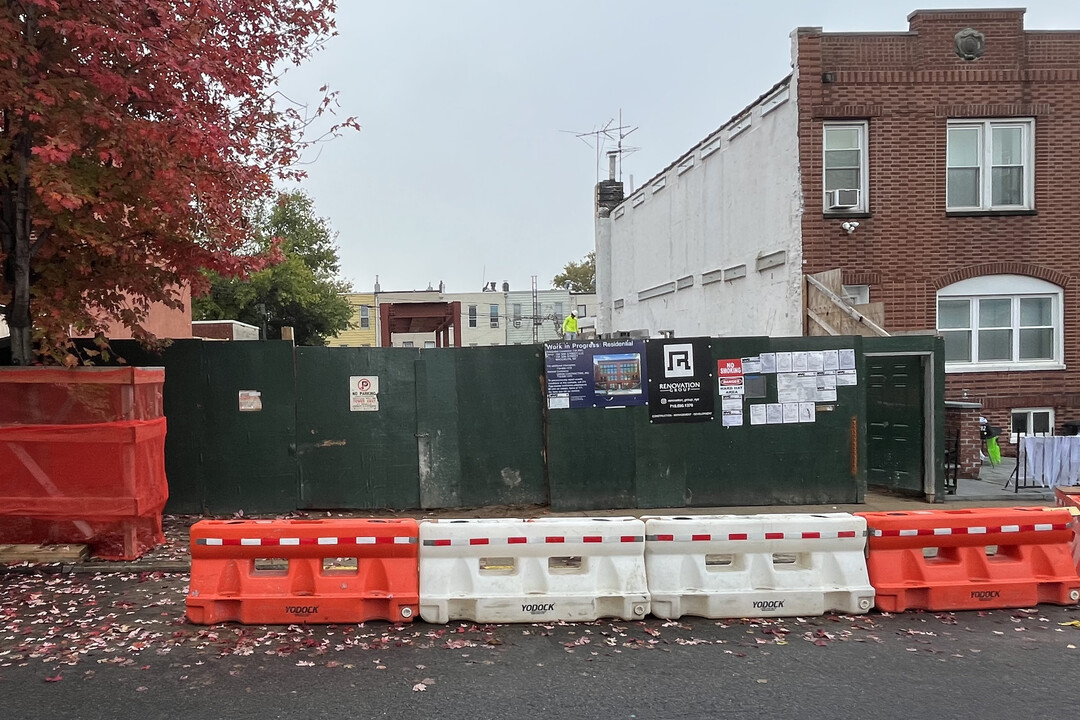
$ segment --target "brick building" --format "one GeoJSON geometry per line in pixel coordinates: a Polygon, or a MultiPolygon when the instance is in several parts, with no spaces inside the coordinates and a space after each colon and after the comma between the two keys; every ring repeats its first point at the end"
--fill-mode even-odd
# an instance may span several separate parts
{"type": "Polygon", "coordinates": [[[1025,30],[1023,9],[915,10],[906,32],[832,33],[804,27],[792,32],[792,74],[634,192],[597,207],[597,267],[602,331],[675,328],[678,334],[818,334],[804,276],[839,271],[841,293],[891,335],[937,333],[946,341],[946,400],[956,401],[951,425],[973,449],[979,415],[1009,434],[1060,431],[1064,422],[1080,419],[1080,270],[1075,192],[1080,185],[1080,31],[1025,30]],[[738,198],[752,192],[756,231],[738,198]],[[671,259],[647,266],[650,246],[671,259]],[[717,307],[748,308],[744,314],[715,313],[717,307]],[[787,171],[794,179],[795,191],[784,183],[787,171]]]}
{"type": "Polygon", "coordinates": [[[910,32],[893,34],[829,34],[813,28],[797,30],[800,150],[806,211],[802,218],[803,255],[807,274],[840,266],[845,286],[865,286],[871,300],[883,302],[885,328],[894,333],[937,329],[946,342],[946,398],[977,403],[990,423],[1015,432],[1046,432],[1080,416],[1080,252],[1076,247],[1076,188],[1080,186],[1080,32],[1025,31],[1023,9],[915,12],[909,16],[910,32]],[[852,219],[860,225],[850,234],[839,227],[852,219]],[[849,184],[858,191],[856,198],[840,196],[849,184]],[[830,207],[854,199],[854,208],[830,207]],[[822,212],[809,209],[821,197],[822,212]]]}

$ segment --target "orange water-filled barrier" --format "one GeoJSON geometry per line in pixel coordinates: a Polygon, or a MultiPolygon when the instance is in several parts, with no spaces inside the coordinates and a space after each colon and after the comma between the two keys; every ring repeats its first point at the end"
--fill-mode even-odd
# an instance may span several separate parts
{"type": "Polygon", "coordinates": [[[371,620],[408,621],[415,616],[419,602],[418,557],[418,523],[411,519],[330,519],[324,520],[296,520],[200,521],[191,528],[191,580],[186,612],[190,621],[201,624],[235,621],[247,624],[353,623],[371,620]]]}
{"type": "Polygon", "coordinates": [[[1080,573],[1080,486],[1063,487],[1059,486],[1054,489],[1058,506],[1068,508],[1074,516],[1074,521],[1073,525],[1074,535],[1072,546],[1073,550],[1073,557],[1078,573],[1080,573]]]}
{"type": "Polygon", "coordinates": [[[870,581],[876,592],[876,607],[888,613],[920,608],[935,611],[1019,607],[1045,603],[1068,605],[1080,601],[1080,580],[1072,557],[1073,517],[1066,508],[1017,508],[857,513],[866,518],[868,530],[868,568],[870,581]]]}

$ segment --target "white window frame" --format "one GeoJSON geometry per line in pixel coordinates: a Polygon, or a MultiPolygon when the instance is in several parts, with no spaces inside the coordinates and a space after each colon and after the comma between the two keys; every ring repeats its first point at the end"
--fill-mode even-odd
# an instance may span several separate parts
{"type": "Polygon", "coordinates": [[[1033,415],[1037,413],[1047,413],[1049,417],[1049,433],[1025,433],[1025,436],[1041,436],[1054,435],[1055,421],[1054,409],[1046,407],[1039,407],[1037,408],[1015,408],[1010,411],[1010,442],[1014,444],[1018,443],[1019,434],[1013,427],[1013,416],[1017,414],[1026,414],[1027,418],[1026,427],[1033,428],[1033,415]]]}
{"type": "Polygon", "coordinates": [[[868,123],[864,121],[846,121],[842,122],[823,122],[822,137],[822,205],[824,213],[835,214],[866,213],[869,207],[868,178],[869,173],[868,158],[868,123]],[[827,171],[825,159],[828,148],[828,140],[829,130],[849,130],[853,129],[858,132],[859,168],[859,188],[841,188],[844,189],[858,189],[859,193],[858,203],[854,208],[830,209],[828,202],[829,190],[827,180],[827,171]]]}
{"type": "Polygon", "coordinates": [[[1032,118],[977,119],[948,120],[946,139],[946,171],[945,194],[946,210],[952,212],[1005,211],[1034,210],[1034,170],[1035,124],[1032,118]],[[1022,202],[1018,204],[994,205],[992,192],[993,144],[987,141],[994,128],[1017,127],[1023,132],[1021,148],[1023,157],[1020,165],[1024,172],[1022,202]],[[958,129],[972,129],[978,131],[979,165],[979,198],[977,204],[970,206],[949,204],[949,161],[948,144],[949,132],[958,129]]]}
{"type": "Polygon", "coordinates": [[[360,329],[370,329],[370,307],[365,305],[359,308],[360,329]]]}
{"type": "MultiPolygon", "coordinates": [[[[1062,288],[1049,282],[1032,277],[1013,275],[991,275],[966,279],[941,289],[937,294],[936,316],[940,316],[940,301],[945,300],[969,300],[969,325],[967,329],[971,334],[971,353],[967,361],[945,361],[946,373],[1013,371],[1064,370],[1063,293],[1062,288]],[[1012,360],[1006,361],[978,361],[979,326],[978,321],[978,301],[983,299],[1011,299],[1012,360]],[[1046,360],[1019,360],[1020,327],[1019,322],[1019,299],[1024,298],[1046,298],[1051,298],[1051,315],[1053,330],[1053,358],[1046,360]]],[[[939,317],[936,323],[937,333],[944,337],[950,332],[950,328],[942,328],[939,317]]]]}

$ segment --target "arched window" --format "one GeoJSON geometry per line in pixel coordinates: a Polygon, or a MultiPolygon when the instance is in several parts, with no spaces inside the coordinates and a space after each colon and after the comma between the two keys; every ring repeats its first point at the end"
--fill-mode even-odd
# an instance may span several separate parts
{"type": "Polygon", "coordinates": [[[991,275],[966,279],[941,289],[937,294],[937,330],[945,339],[946,369],[950,372],[1012,370],[1039,370],[1063,368],[1062,306],[1063,294],[1062,288],[1049,282],[1026,276],[1010,275],[991,275]]]}

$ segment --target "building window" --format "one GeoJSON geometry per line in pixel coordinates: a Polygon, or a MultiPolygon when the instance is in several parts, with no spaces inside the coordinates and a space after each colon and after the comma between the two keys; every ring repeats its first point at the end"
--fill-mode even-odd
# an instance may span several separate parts
{"type": "Polygon", "coordinates": [[[554,308],[554,314],[556,318],[560,320],[564,318],[564,313],[563,315],[564,307],[563,302],[555,302],[553,306],[554,308]]]}
{"type": "Polygon", "coordinates": [[[520,322],[522,318],[522,303],[513,303],[513,320],[516,322],[520,322]]]}
{"type": "Polygon", "coordinates": [[[499,328],[499,306],[496,304],[490,304],[489,306],[490,328],[499,328]]]}
{"type": "Polygon", "coordinates": [[[947,140],[947,177],[946,204],[948,210],[1005,210],[1030,209],[1033,205],[1033,185],[1034,125],[1033,120],[983,121],[965,121],[949,121],[947,140]]]}
{"type": "Polygon", "coordinates": [[[1061,288],[1048,282],[1024,276],[1000,275],[972,278],[949,286],[938,291],[937,329],[944,339],[946,368],[951,372],[964,371],[1062,369],[1063,332],[1061,288]]]}
{"type": "Polygon", "coordinates": [[[414,345],[413,341],[403,341],[402,343],[402,347],[414,347],[414,345]]]}
{"type": "Polygon", "coordinates": [[[824,170],[824,211],[829,212],[866,212],[868,207],[867,124],[863,122],[851,123],[825,123],[824,128],[823,166],[824,170]]]}
{"type": "Polygon", "coordinates": [[[577,314],[580,319],[586,316],[586,305],[577,305],[577,314]]]}
{"type": "Polygon", "coordinates": [[[366,306],[360,306],[360,325],[361,329],[366,329],[370,328],[370,307],[366,306]]]}
{"type": "Polygon", "coordinates": [[[870,303],[869,294],[869,285],[842,285],[843,298],[850,301],[854,305],[864,305],[870,303]]]}
{"type": "Polygon", "coordinates": [[[1031,409],[1012,409],[1010,433],[1011,442],[1016,444],[1020,435],[1033,436],[1040,436],[1053,435],[1054,423],[1054,410],[1047,408],[1035,408],[1031,409]]]}
{"type": "Polygon", "coordinates": [[[468,319],[469,327],[473,328],[477,327],[477,305],[468,305],[468,319]]]}
{"type": "Polygon", "coordinates": [[[437,347],[434,341],[425,341],[424,344],[424,348],[428,348],[429,349],[437,347]]]}

